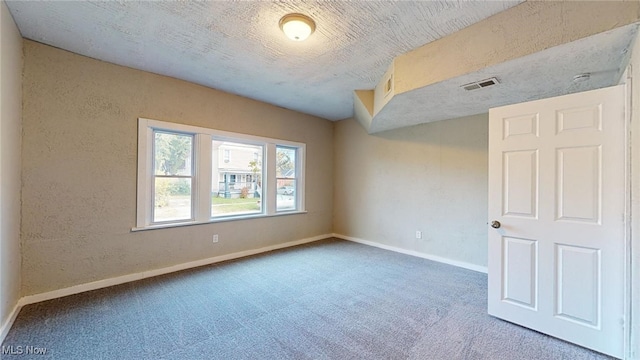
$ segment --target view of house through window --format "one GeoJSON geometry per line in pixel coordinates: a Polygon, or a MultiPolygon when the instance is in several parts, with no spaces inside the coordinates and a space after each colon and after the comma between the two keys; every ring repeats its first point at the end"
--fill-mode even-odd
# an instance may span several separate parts
{"type": "Polygon", "coordinates": [[[299,213],[305,211],[304,185],[306,144],[298,142],[269,138],[141,118],[138,119],[138,164],[136,230],[168,227],[299,213]]]}
{"type": "Polygon", "coordinates": [[[263,176],[262,167],[263,146],[213,139],[212,144],[212,191],[211,216],[216,217],[233,215],[258,213],[262,212],[262,180],[263,176]]]}
{"type": "Polygon", "coordinates": [[[282,146],[276,146],[276,183],[277,187],[276,192],[276,205],[277,211],[295,210],[297,206],[296,195],[297,182],[296,171],[296,156],[297,148],[282,146]]]}
{"type": "Polygon", "coordinates": [[[192,219],[192,208],[193,166],[192,162],[193,156],[193,135],[155,131],[153,147],[154,174],[153,191],[153,222],[160,222],[192,219]]]}

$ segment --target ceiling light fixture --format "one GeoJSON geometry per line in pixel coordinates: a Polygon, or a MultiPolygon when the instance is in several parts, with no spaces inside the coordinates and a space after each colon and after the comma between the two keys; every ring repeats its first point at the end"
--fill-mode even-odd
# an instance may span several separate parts
{"type": "Polygon", "coordinates": [[[288,14],[282,17],[279,22],[279,26],[286,36],[292,40],[297,41],[302,41],[309,37],[315,30],[315,22],[309,17],[305,15],[297,13],[291,13],[293,14],[288,14]]]}

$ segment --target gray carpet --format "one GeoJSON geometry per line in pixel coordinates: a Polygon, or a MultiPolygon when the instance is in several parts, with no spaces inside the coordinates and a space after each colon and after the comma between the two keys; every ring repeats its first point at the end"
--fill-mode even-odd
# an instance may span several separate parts
{"type": "Polygon", "coordinates": [[[329,239],[306,245],[48,301],[24,307],[4,342],[2,359],[350,359],[609,359],[602,355],[488,316],[486,312],[487,275],[341,240],[329,239]],[[38,349],[47,349],[45,354],[25,354],[38,349]],[[15,355],[6,355],[12,349],[15,355]]]}

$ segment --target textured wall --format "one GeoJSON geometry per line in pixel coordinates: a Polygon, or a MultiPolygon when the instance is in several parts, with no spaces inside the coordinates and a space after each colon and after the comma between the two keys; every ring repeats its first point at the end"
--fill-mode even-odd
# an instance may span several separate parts
{"type": "Polygon", "coordinates": [[[488,119],[487,114],[432,123],[390,131],[371,136],[353,119],[337,122],[334,133],[335,155],[334,232],[349,236],[481,266],[486,266],[487,176],[487,133],[488,119]],[[423,230],[423,240],[415,239],[415,230],[423,230]]]}
{"type": "Polygon", "coordinates": [[[20,181],[22,91],[21,86],[22,62],[22,39],[3,0],[0,4],[0,330],[20,297],[20,181]]]}
{"type": "Polygon", "coordinates": [[[178,80],[98,61],[30,41],[25,41],[24,96],[24,125],[22,241],[23,251],[23,296],[111,277],[164,267],[204,258],[272,245],[332,232],[333,140],[333,124],[328,121],[178,80]],[[136,218],[136,154],[138,117],[142,117],[307,143],[306,214],[237,221],[131,233],[136,218]],[[215,233],[220,235],[220,243],[213,245],[210,236],[215,233]]]}

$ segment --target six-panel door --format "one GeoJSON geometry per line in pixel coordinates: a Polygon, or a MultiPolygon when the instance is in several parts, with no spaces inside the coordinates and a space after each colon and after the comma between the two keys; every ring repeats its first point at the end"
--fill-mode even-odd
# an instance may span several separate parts
{"type": "Polygon", "coordinates": [[[495,220],[501,223],[500,229],[489,228],[489,314],[616,357],[623,356],[624,276],[625,142],[624,86],[609,88],[491,109],[489,123],[489,223],[495,220]]]}

